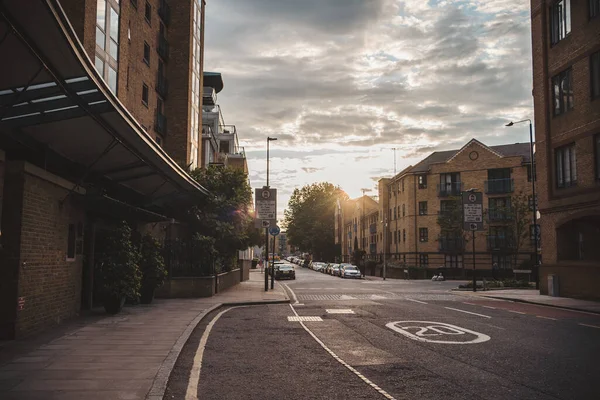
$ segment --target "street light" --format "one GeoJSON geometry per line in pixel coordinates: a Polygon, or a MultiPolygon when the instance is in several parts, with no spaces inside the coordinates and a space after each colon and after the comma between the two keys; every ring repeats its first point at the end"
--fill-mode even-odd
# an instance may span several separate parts
{"type": "MultiPolygon", "coordinates": [[[[265,257],[266,267],[265,271],[269,271],[271,267],[270,268],[269,261],[269,235],[268,228],[265,228],[265,252],[266,256],[265,257]]],[[[278,140],[275,138],[267,137],[267,170],[266,183],[266,187],[269,188],[269,146],[271,141],[278,140]]],[[[268,291],[269,282],[268,273],[265,273],[265,291],[268,291]]],[[[271,290],[274,286],[274,271],[271,270],[271,290]]],[[[274,259],[273,261],[273,268],[274,266],[274,259]]]]}
{"type": "Polygon", "coordinates": [[[539,262],[538,251],[539,245],[538,240],[537,217],[537,207],[536,202],[537,202],[535,185],[536,177],[536,170],[534,156],[534,148],[533,135],[532,122],[529,118],[515,122],[510,122],[504,126],[510,127],[518,123],[529,122],[530,144],[530,152],[532,192],[532,206],[533,222],[534,244],[535,248],[534,255],[534,263],[535,273],[536,289],[539,289],[539,262]]]}

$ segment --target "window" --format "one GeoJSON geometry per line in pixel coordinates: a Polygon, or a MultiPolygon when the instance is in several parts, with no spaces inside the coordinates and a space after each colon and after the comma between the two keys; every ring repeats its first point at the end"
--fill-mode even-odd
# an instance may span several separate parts
{"type": "Polygon", "coordinates": [[[555,116],[565,113],[573,108],[572,72],[571,67],[552,78],[554,113],[555,116]]]}
{"type": "Polygon", "coordinates": [[[552,45],[556,44],[566,37],[571,32],[571,21],[570,0],[558,0],[550,8],[550,32],[552,45]]]}
{"type": "Polygon", "coordinates": [[[600,134],[596,134],[594,138],[595,157],[595,161],[596,179],[600,179],[600,134]]]}
{"type": "Polygon", "coordinates": [[[149,67],[150,63],[150,45],[146,42],[144,42],[143,60],[149,67]]]}
{"type": "Polygon", "coordinates": [[[422,242],[427,242],[428,240],[428,228],[419,228],[419,241],[422,242]]]}
{"type": "Polygon", "coordinates": [[[406,231],[404,228],[402,232],[403,236],[403,242],[406,242],[406,231]]]}
{"type": "Polygon", "coordinates": [[[402,215],[404,218],[405,214],[405,204],[402,204],[402,215]]]}
{"type": "Polygon", "coordinates": [[[600,13],[600,0],[589,0],[589,13],[590,19],[597,17],[600,13]]]}
{"type": "Polygon", "coordinates": [[[75,224],[69,224],[68,227],[68,234],[67,253],[66,257],[67,261],[73,261],[75,260],[76,252],[76,241],[77,239],[76,228],[75,224]]]}
{"type": "Polygon", "coordinates": [[[463,268],[463,259],[462,255],[445,255],[445,267],[450,268],[463,268]]]}
{"type": "Polygon", "coordinates": [[[394,207],[394,218],[392,219],[396,220],[397,218],[397,209],[398,208],[394,207]]]}
{"type": "Polygon", "coordinates": [[[402,192],[404,192],[405,188],[404,183],[404,177],[401,181],[402,192]]]}
{"type": "Polygon", "coordinates": [[[133,7],[137,10],[138,6],[138,4],[137,0],[131,0],[131,3],[133,7]]]}
{"type": "Polygon", "coordinates": [[[418,187],[419,189],[423,189],[427,188],[427,175],[419,175],[418,178],[418,187]]]}
{"type": "Polygon", "coordinates": [[[394,244],[397,244],[398,240],[398,231],[394,231],[394,244]]]}
{"type": "Polygon", "coordinates": [[[420,254],[419,257],[419,262],[420,266],[425,267],[426,267],[429,265],[428,254],[420,254]]]}
{"type": "Polygon", "coordinates": [[[558,189],[576,185],[577,178],[576,163],[576,153],[575,144],[570,144],[570,145],[555,149],[556,167],[556,180],[558,189]]]}
{"type": "Polygon", "coordinates": [[[142,93],[142,103],[147,107],[148,107],[149,97],[149,93],[148,86],[145,84],[143,84],[142,93]]]}
{"type": "Polygon", "coordinates": [[[419,215],[427,215],[427,201],[422,201],[420,202],[419,203],[419,215]]]}
{"type": "Polygon", "coordinates": [[[111,91],[116,94],[117,88],[117,77],[119,50],[119,0],[97,0],[95,51],[95,66],[102,77],[108,84],[111,91]]]}
{"type": "Polygon", "coordinates": [[[511,256],[496,254],[492,254],[492,268],[495,269],[512,269],[512,264],[511,262],[512,258],[511,256]]]}
{"type": "MultiPolygon", "coordinates": [[[[595,52],[597,53],[592,54],[590,58],[590,75],[591,83],[590,81],[591,89],[591,95],[592,99],[596,99],[596,98],[600,97],[600,52],[595,52]]],[[[596,1],[600,2],[600,0],[596,1]]]]}
{"type": "MultiPolygon", "coordinates": [[[[530,182],[532,181],[532,177],[536,182],[537,180],[537,176],[532,176],[532,164],[528,164],[526,167],[527,171],[527,181],[530,182]]],[[[537,171],[535,171],[535,175],[537,175],[537,171]]],[[[534,166],[535,168],[535,165],[534,166]]]]}
{"type": "Polygon", "coordinates": [[[145,7],[145,19],[148,24],[152,24],[151,23],[152,7],[146,0],[145,7]]]}

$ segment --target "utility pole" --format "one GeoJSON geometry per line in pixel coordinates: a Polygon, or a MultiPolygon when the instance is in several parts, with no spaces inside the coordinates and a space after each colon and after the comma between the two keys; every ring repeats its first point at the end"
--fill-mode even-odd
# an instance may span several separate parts
{"type": "MultiPolygon", "coordinates": [[[[268,285],[269,277],[268,279],[269,263],[269,235],[268,228],[265,228],[265,264],[266,262],[265,271],[265,291],[268,291],[268,285]]],[[[276,138],[267,137],[267,170],[266,183],[266,187],[269,188],[269,149],[270,141],[274,141],[278,139],[276,138]]],[[[273,271],[270,272],[273,274],[273,271]]]]}

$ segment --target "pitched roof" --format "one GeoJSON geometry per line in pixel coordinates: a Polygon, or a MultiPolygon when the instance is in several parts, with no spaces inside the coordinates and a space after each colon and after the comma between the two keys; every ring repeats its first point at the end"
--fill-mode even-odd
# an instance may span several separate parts
{"type": "MultiPolygon", "coordinates": [[[[491,146],[487,146],[493,151],[505,157],[519,156],[523,158],[523,163],[530,163],[530,143],[515,143],[515,144],[491,146]]],[[[434,164],[446,162],[456,155],[461,149],[435,152],[434,152],[414,166],[409,172],[415,173],[420,172],[425,172],[429,170],[432,164],[434,164]]]]}

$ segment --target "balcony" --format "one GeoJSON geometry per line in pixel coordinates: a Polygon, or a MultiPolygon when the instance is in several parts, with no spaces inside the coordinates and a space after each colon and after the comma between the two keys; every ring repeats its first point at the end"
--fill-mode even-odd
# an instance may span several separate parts
{"type": "Polygon", "coordinates": [[[165,115],[157,111],[156,113],[155,124],[155,128],[156,132],[157,132],[164,136],[167,132],[167,119],[165,115]]]}
{"type": "Polygon", "coordinates": [[[163,23],[167,26],[169,26],[170,18],[170,7],[167,1],[165,0],[161,0],[159,5],[158,12],[159,17],[162,19],[163,23]]]}
{"type": "Polygon", "coordinates": [[[512,219],[511,210],[509,209],[498,210],[496,209],[488,209],[488,221],[491,222],[504,222],[508,221],[512,219]]]}
{"type": "Polygon", "coordinates": [[[213,106],[217,104],[217,97],[215,89],[211,87],[205,87],[207,86],[203,87],[203,100],[202,104],[205,105],[209,106],[213,106]]]}
{"type": "Polygon", "coordinates": [[[460,237],[450,236],[441,236],[438,238],[439,246],[439,251],[447,253],[460,253],[464,252],[465,242],[464,238],[460,237]]]}
{"type": "Polygon", "coordinates": [[[447,197],[460,196],[462,192],[462,186],[463,188],[462,182],[454,182],[450,183],[443,183],[437,185],[438,197],[447,197]]]}
{"type": "Polygon", "coordinates": [[[230,134],[235,135],[237,134],[236,127],[235,125],[220,125],[219,128],[219,133],[222,134],[230,134]]]}
{"type": "Polygon", "coordinates": [[[501,194],[512,193],[514,190],[514,180],[511,178],[506,178],[502,179],[498,179],[486,180],[484,184],[485,188],[485,194],[501,194]]]}
{"type": "Polygon", "coordinates": [[[168,82],[167,78],[163,75],[159,73],[157,73],[157,80],[155,89],[158,94],[164,99],[166,99],[168,95],[168,82]]]}
{"type": "Polygon", "coordinates": [[[157,52],[161,58],[165,61],[167,61],[169,56],[169,44],[165,36],[159,33],[158,36],[158,41],[157,52]]]}
{"type": "Polygon", "coordinates": [[[504,236],[500,236],[489,235],[487,238],[487,246],[489,251],[497,251],[510,250],[513,246],[513,242],[510,237],[504,236]]]}

